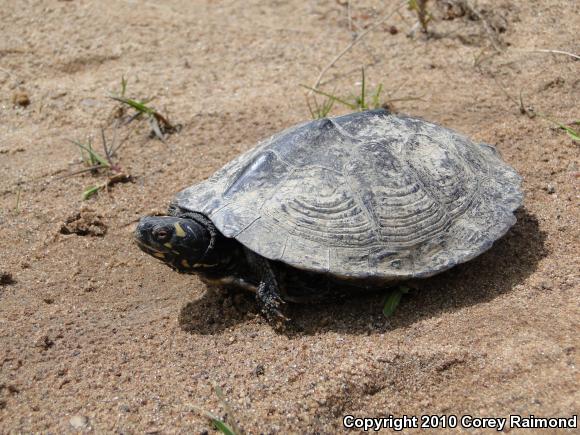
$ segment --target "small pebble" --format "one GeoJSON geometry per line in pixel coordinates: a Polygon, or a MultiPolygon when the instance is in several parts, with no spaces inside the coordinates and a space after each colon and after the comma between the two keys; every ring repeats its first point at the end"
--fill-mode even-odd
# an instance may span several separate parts
{"type": "Polygon", "coordinates": [[[29,106],[30,104],[30,100],[28,94],[24,92],[16,92],[13,96],[13,104],[18,106],[25,107],[29,106]]]}
{"type": "Polygon", "coordinates": [[[544,189],[546,190],[548,194],[554,194],[556,191],[555,187],[551,184],[548,184],[546,188],[544,189]]]}
{"type": "Polygon", "coordinates": [[[100,105],[99,101],[95,99],[90,98],[86,98],[80,101],[81,106],[82,105],[88,107],[95,107],[100,105]]]}
{"type": "Polygon", "coordinates": [[[255,376],[261,376],[265,374],[265,369],[264,365],[260,364],[258,364],[255,368],[253,372],[255,376]]]}
{"type": "Polygon", "coordinates": [[[70,425],[75,429],[79,430],[87,427],[89,421],[87,417],[79,415],[74,415],[76,416],[71,417],[69,421],[70,425]]]}
{"type": "Polygon", "coordinates": [[[0,285],[8,285],[13,284],[16,282],[11,273],[7,272],[0,272],[0,285]]]}
{"type": "Polygon", "coordinates": [[[47,350],[53,346],[54,346],[54,341],[47,335],[42,335],[37,338],[37,339],[35,343],[35,346],[47,350]]]}

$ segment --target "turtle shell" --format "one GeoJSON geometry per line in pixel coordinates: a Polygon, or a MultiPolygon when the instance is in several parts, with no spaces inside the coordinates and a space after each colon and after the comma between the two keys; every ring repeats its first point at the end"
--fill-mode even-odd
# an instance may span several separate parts
{"type": "Polygon", "coordinates": [[[521,179],[492,146],[475,142],[451,130],[423,120],[376,110],[308,122],[290,128],[262,142],[225,166],[206,181],[183,190],[174,201],[180,208],[205,214],[225,236],[235,239],[259,255],[305,270],[331,274],[344,278],[373,278],[392,280],[427,277],[466,261],[484,252],[516,222],[514,211],[522,204],[521,179]]]}

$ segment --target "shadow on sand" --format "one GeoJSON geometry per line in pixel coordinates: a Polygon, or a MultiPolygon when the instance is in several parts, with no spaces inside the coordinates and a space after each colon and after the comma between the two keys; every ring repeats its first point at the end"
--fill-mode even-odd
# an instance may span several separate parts
{"type": "MultiPolygon", "coordinates": [[[[296,326],[285,333],[289,335],[303,335],[332,331],[348,334],[374,334],[410,325],[420,320],[437,316],[445,312],[450,312],[491,300],[510,291],[535,271],[538,263],[547,253],[544,246],[545,234],[540,230],[537,219],[523,208],[516,212],[518,220],[514,227],[488,251],[475,259],[434,277],[416,282],[418,289],[412,291],[404,297],[392,318],[386,319],[382,314],[384,294],[380,292],[359,294],[342,301],[328,301],[324,303],[305,305],[288,304],[287,312],[296,326]]],[[[188,303],[182,308],[179,318],[181,329],[198,334],[214,334],[257,317],[257,311],[252,293],[232,293],[216,290],[209,290],[198,300],[188,303]]]]}

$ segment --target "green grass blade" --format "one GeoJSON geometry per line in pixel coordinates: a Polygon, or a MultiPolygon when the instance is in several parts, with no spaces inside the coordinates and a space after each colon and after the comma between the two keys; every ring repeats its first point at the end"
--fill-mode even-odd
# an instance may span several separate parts
{"type": "Polygon", "coordinates": [[[580,137],[579,132],[576,131],[570,127],[565,125],[560,125],[560,128],[566,131],[566,132],[572,139],[576,141],[580,141],[580,137]]]}
{"type": "Polygon", "coordinates": [[[217,418],[210,417],[212,423],[217,430],[226,435],[236,435],[236,433],[231,427],[221,420],[217,418]]]}
{"type": "Polygon", "coordinates": [[[575,141],[580,141],[580,137],[579,133],[569,128],[566,129],[568,135],[575,141]]]}
{"type": "Polygon", "coordinates": [[[101,185],[98,186],[91,186],[86,189],[83,193],[82,196],[83,200],[86,200],[90,198],[94,195],[101,189],[104,187],[101,185]]]}
{"type": "Polygon", "coordinates": [[[233,409],[231,408],[229,404],[225,398],[224,393],[218,385],[214,385],[214,390],[223,407],[224,407],[228,415],[231,419],[230,421],[231,427],[226,425],[230,429],[232,434],[241,434],[242,432],[241,428],[238,427],[235,421],[236,420],[233,409]]]}
{"type": "Polygon", "coordinates": [[[366,110],[367,108],[365,102],[365,95],[366,91],[365,86],[365,71],[363,66],[361,69],[362,79],[361,88],[360,105],[359,110],[366,110]]]}
{"type": "Polygon", "coordinates": [[[98,160],[95,156],[94,153],[94,149],[92,145],[92,141],[93,140],[89,139],[86,146],[87,146],[87,150],[88,154],[89,165],[92,166],[96,164],[98,164],[98,160]]]}
{"type": "Polygon", "coordinates": [[[325,118],[330,112],[334,104],[334,100],[330,99],[323,104],[322,111],[321,115],[322,114],[321,118],[325,118]]]}
{"type": "Polygon", "coordinates": [[[146,105],[146,103],[141,101],[135,100],[129,98],[121,97],[111,96],[112,99],[128,105],[133,108],[139,112],[144,113],[149,115],[153,115],[157,112],[155,110],[146,105]]]}
{"type": "Polygon", "coordinates": [[[334,105],[334,101],[330,98],[326,98],[320,105],[315,97],[312,98],[314,104],[314,108],[310,102],[310,98],[306,96],[306,101],[310,114],[313,119],[319,119],[326,118],[334,105]]]}
{"type": "Polygon", "coordinates": [[[383,313],[386,318],[391,317],[394,313],[401,300],[403,294],[408,294],[409,288],[405,286],[399,286],[391,291],[386,300],[383,309],[383,313]]]}
{"type": "MultiPolygon", "coordinates": [[[[311,105],[308,97],[306,97],[306,101],[308,109],[311,115],[312,119],[318,119],[317,114],[318,111],[315,112],[312,107],[311,105]]],[[[316,102],[315,103],[316,105],[316,102]]]]}
{"type": "Polygon", "coordinates": [[[123,99],[125,96],[126,89],[127,87],[128,81],[123,74],[121,82],[121,91],[120,95],[123,99]]]}
{"type": "Polygon", "coordinates": [[[211,421],[215,428],[225,435],[236,435],[236,433],[228,424],[223,421],[218,417],[208,412],[207,415],[208,417],[211,421]]]}
{"type": "Polygon", "coordinates": [[[82,150],[86,151],[89,155],[91,159],[91,163],[96,163],[98,162],[102,166],[110,168],[111,166],[107,159],[98,154],[89,144],[90,147],[86,147],[86,146],[77,141],[71,141],[72,143],[76,145],[82,150]]]}
{"type": "Polygon", "coordinates": [[[90,161],[89,156],[88,158],[83,148],[79,147],[79,149],[81,157],[82,162],[86,165],[90,165],[91,162],[90,161]]]}
{"type": "Polygon", "coordinates": [[[373,108],[376,109],[380,108],[380,96],[383,87],[382,82],[378,87],[376,92],[373,97],[373,108]]]}
{"type": "MultiPolygon", "coordinates": [[[[540,114],[541,117],[552,123],[556,125],[561,129],[565,131],[568,135],[570,137],[575,141],[580,141],[580,133],[572,128],[548,117],[540,114]]],[[[576,125],[580,124],[580,121],[574,121],[573,124],[576,125]]]]}
{"type": "Polygon", "coordinates": [[[311,91],[316,93],[327,97],[348,107],[352,109],[357,109],[357,105],[352,104],[335,96],[313,88],[306,85],[300,84],[300,86],[305,88],[311,91]]]}
{"type": "Polygon", "coordinates": [[[579,133],[570,128],[565,128],[566,132],[570,138],[571,138],[575,141],[580,141],[580,137],[579,133]]]}

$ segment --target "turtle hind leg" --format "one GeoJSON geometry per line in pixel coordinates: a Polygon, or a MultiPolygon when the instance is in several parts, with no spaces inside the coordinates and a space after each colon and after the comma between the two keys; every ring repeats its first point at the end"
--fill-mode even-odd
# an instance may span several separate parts
{"type": "Polygon", "coordinates": [[[278,290],[277,285],[273,285],[263,280],[259,285],[256,294],[256,300],[262,313],[271,324],[286,324],[289,320],[283,313],[283,306],[285,303],[280,296],[278,290]]]}
{"type": "Polygon", "coordinates": [[[271,324],[286,324],[289,320],[283,313],[283,307],[285,303],[281,296],[279,287],[275,273],[269,261],[251,251],[246,249],[245,251],[247,260],[250,267],[257,277],[259,284],[256,291],[256,300],[262,313],[271,324]]]}

